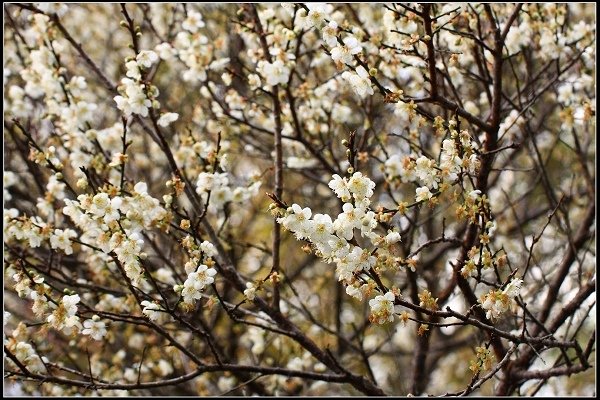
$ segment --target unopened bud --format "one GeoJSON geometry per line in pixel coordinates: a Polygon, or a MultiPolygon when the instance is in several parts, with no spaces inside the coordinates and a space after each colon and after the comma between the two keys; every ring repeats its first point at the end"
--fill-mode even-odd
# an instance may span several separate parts
{"type": "Polygon", "coordinates": [[[191,225],[190,221],[186,219],[185,219],[180,222],[180,227],[185,230],[189,229],[191,225]]]}

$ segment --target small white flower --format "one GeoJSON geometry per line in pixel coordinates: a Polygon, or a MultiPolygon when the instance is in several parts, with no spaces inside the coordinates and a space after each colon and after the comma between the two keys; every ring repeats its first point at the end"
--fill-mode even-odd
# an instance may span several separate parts
{"type": "Polygon", "coordinates": [[[213,257],[217,255],[217,251],[214,245],[211,243],[207,241],[203,241],[200,245],[200,250],[203,252],[206,257],[213,257]]]}
{"type": "Polygon", "coordinates": [[[264,61],[260,61],[258,65],[258,69],[261,74],[266,80],[267,85],[274,86],[278,84],[283,84],[287,83],[289,78],[290,72],[290,68],[285,65],[282,61],[278,59],[272,63],[269,63],[264,61]]]}
{"type": "Polygon", "coordinates": [[[363,294],[359,287],[357,287],[354,285],[348,285],[346,288],[346,293],[351,296],[355,298],[360,301],[364,300],[363,299],[363,294]]]}
{"type": "Polygon", "coordinates": [[[339,175],[335,174],[332,178],[334,178],[329,182],[328,186],[333,190],[337,197],[341,199],[345,202],[349,201],[351,196],[348,188],[346,179],[339,176],[339,175]]]}
{"type": "Polygon", "coordinates": [[[347,240],[351,240],[353,236],[353,229],[362,227],[361,221],[364,216],[364,210],[360,208],[356,208],[350,203],[345,203],[342,208],[343,208],[343,212],[339,214],[335,221],[333,226],[336,233],[339,237],[347,240]]]}
{"type": "Polygon", "coordinates": [[[152,102],[147,98],[145,94],[141,93],[138,95],[133,97],[129,97],[129,105],[131,109],[131,113],[138,114],[144,117],[148,117],[148,108],[152,107],[152,102]]]}
{"type": "Polygon", "coordinates": [[[474,200],[476,200],[480,197],[481,193],[481,190],[477,190],[479,189],[475,190],[474,190],[468,193],[468,197],[474,200]]]}
{"type": "Polygon", "coordinates": [[[422,187],[420,187],[416,189],[416,201],[419,202],[431,199],[433,195],[430,191],[430,189],[426,186],[422,187]]]}
{"type": "Polygon", "coordinates": [[[169,112],[162,115],[161,116],[157,122],[159,126],[163,127],[167,127],[168,126],[179,118],[179,114],[177,113],[173,113],[169,112]]]}
{"type": "Polygon", "coordinates": [[[370,77],[367,71],[362,66],[356,67],[356,73],[346,71],[342,74],[342,78],[346,80],[352,86],[354,90],[361,98],[365,98],[368,95],[373,95],[374,91],[371,85],[370,77]]]}
{"type": "Polygon", "coordinates": [[[333,47],[336,46],[337,42],[337,37],[336,39],[338,25],[335,21],[331,20],[322,30],[322,37],[325,42],[329,47],[333,47]]]}
{"type": "Polygon", "coordinates": [[[187,18],[183,21],[182,25],[183,29],[184,29],[192,33],[196,33],[200,27],[202,29],[205,25],[201,14],[192,10],[187,12],[187,18]]]}
{"type": "Polygon", "coordinates": [[[177,50],[172,47],[169,43],[165,42],[156,46],[155,49],[161,59],[167,61],[174,57],[177,54],[177,50]]]}
{"type": "Polygon", "coordinates": [[[386,244],[393,244],[398,242],[401,240],[401,236],[399,232],[392,231],[387,234],[384,239],[386,244]]]}
{"type": "Polygon", "coordinates": [[[331,56],[334,61],[338,62],[342,62],[346,64],[350,65],[353,59],[353,55],[360,53],[362,49],[360,44],[356,38],[352,36],[350,36],[343,39],[344,45],[339,44],[331,50],[331,56]]]}
{"type": "Polygon", "coordinates": [[[327,238],[329,238],[333,232],[333,224],[332,220],[330,216],[326,214],[315,214],[313,220],[314,224],[313,227],[313,232],[311,236],[314,241],[320,242],[327,238]]]}
{"type": "Polygon", "coordinates": [[[355,172],[352,177],[348,181],[348,189],[352,194],[354,198],[358,201],[362,200],[366,198],[370,198],[373,194],[373,190],[376,186],[374,182],[360,172],[355,172]]]}
{"type": "Polygon", "coordinates": [[[244,290],[244,294],[248,300],[252,301],[255,299],[256,293],[256,289],[255,285],[251,282],[247,282],[246,285],[246,289],[244,290]]]}
{"type": "Polygon", "coordinates": [[[151,67],[154,62],[158,61],[159,56],[153,51],[149,50],[141,50],[136,57],[137,64],[147,69],[151,67]]]}
{"type": "Polygon", "coordinates": [[[515,278],[511,280],[511,281],[506,287],[503,292],[510,298],[514,299],[514,298],[518,296],[523,283],[523,279],[515,278]]]}
{"type": "Polygon", "coordinates": [[[135,80],[140,80],[141,78],[141,72],[139,66],[137,62],[132,60],[133,61],[130,61],[125,64],[126,70],[126,76],[131,78],[135,80]]]}
{"type": "Polygon", "coordinates": [[[369,305],[371,309],[371,314],[370,319],[374,322],[379,324],[383,324],[387,322],[392,322],[394,319],[394,302],[395,298],[394,294],[390,290],[384,295],[380,295],[369,301],[369,305]]]}
{"type": "Polygon", "coordinates": [[[50,238],[50,244],[53,249],[59,249],[64,250],[65,254],[69,255],[73,253],[72,244],[70,239],[77,237],[77,233],[71,229],[62,230],[60,229],[56,229],[50,238]]]}
{"type": "Polygon", "coordinates": [[[170,316],[158,303],[147,301],[149,300],[145,300],[140,303],[143,307],[142,313],[150,319],[150,320],[160,324],[167,322],[170,318],[170,316]]]}
{"type": "Polygon", "coordinates": [[[436,189],[438,188],[438,180],[437,173],[435,168],[436,164],[434,160],[430,159],[425,156],[420,156],[416,161],[416,165],[415,172],[416,176],[420,179],[422,184],[429,187],[436,189]]]}
{"type": "Polygon", "coordinates": [[[278,222],[282,223],[285,228],[295,233],[299,239],[306,238],[310,231],[310,225],[309,221],[312,214],[311,209],[307,207],[303,209],[297,204],[294,203],[291,208],[287,210],[291,213],[285,217],[278,219],[278,222]]]}
{"type": "Polygon", "coordinates": [[[332,5],[325,3],[306,3],[309,10],[307,16],[303,8],[300,14],[301,20],[303,19],[304,26],[307,30],[313,27],[313,26],[319,28],[325,23],[325,19],[330,19],[329,14],[332,9],[332,5]]]}
{"type": "Polygon", "coordinates": [[[255,74],[249,74],[248,77],[248,84],[251,90],[254,90],[260,87],[261,85],[261,80],[259,75],[255,74]]]}
{"type": "Polygon", "coordinates": [[[134,187],[134,191],[138,194],[142,195],[147,194],[147,184],[144,182],[138,182],[134,187]]]}
{"type": "Polygon", "coordinates": [[[67,295],[63,296],[62,303],[65,309],[68,316],[71,316],[76,314],[77,310],[77,305],[80,301],[80,296],[76,294],[74,295],[67,295]]]}
{"type": "Polygon", "coordinates": [[[232,75],[228,72],[224,72],[221,76],[222,79],[224,84],[227,86],[230,86],[232,82],[232,75]]]}
{"type": "Polygon", "coordinates": [[[85,335],[89,335],[95,340],[101,340],[108,333],[105,327],[105,323],[101,321],[96,321],[93,319],[89,319],[83,322],[83,326],[84,328],[81,333],[85,335]]]}
{"type": "Polygon", "coordinates": [[[192,272],[188,277],[184,283],[182,292],[181,293],[186,303],[193,304],[195,300],[201,298],[201,292],[205,286],[214,282],[214,275],[216,275],[216,270],[208,267],[202,263],[195,272],[192,272]]]}

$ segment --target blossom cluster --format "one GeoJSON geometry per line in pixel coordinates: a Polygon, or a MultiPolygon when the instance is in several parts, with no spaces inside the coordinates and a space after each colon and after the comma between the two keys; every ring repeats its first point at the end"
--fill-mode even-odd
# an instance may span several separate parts
{"type": "Polygon", "coordinates": [[[465,174],[474,174],[479,166],[479,157],[475,151],[477,147],[466,130],[459,132],[454,128],[456,121],[451,120],[449,124],[450,128],[450,138],[442,140],[439,162],[424,155],[418,156],[414,154],[403,156],[395,154],[385,161],[384,166],[386,175],[390,181],[407,183],[412,182],[417,183],[415,202],[429,201],[435,194],[443,191],[452,185],[461,182],[465,174]]]}
{"type": "Polygon", "coordinates": [[[158,224],[167,217],[167,211],[161,206],[159,201],[148,194],[146,182],[138,182],[133,188],[132,196],[123,196],[115,195],[111,198],[108,192],[101,192],[94,195],[83,194],[78,196],[77,200],[65,199],[64,215],[68,216],[82,232],[81,241],[87,244],[100,248],[105,254],[106,261],[114,261],[110,255],[111,251],[115,254],[117,261],[121,263],[128,278],[135,284],[139,284],[143,277],[143,269],[140,263],[144,241],[141,232],[158,224]]]}
{"type": "MultiPolygon", "coordinates": [[[[375,212],[370,209],[371,199],[374,193],[375,183],[360,172],[356,172],[348,178],[343,178],[336,174],[330,182],[329,186],[335,194],[343,202],[342,211],[334,220],[329,214],[316,214],[312,217],[312,210],[307,207],[303,208],[297,204],[290,206],[277,220],[283,227],[294,233],[295,237],[300,240],[304,239],[309,241],[315,248],[318,255],[325,260],[335,264],[338,280],[343,282],[347,287],[347,293],[361,300],[363,296],[363,292],[368,290],[369,284],[361,285],[358,277],[363,273],[368,274],[375,266],[377,262],[377,257],[373,255],[373,250],[359,245],[355,236],[355,232],[360,232],[361,237],[369,240],[372,246],[383,248],[391,246],[400,241],[400,234],[396,231],[389,231],[384,237],[374,231],[378,224],[375,212]]],[[[371,304],[374,315],[384,315],[376,320],[381,323],[389,319],[391,314],[385,314],[384,310],[388,310],[388,306],[382,305],[379,299],[371,304]]],[[[382,297],[387,301],[389,297],[382,297]]]]}
{"type": "Polygon", "coordinates": [[[512,303],[515,297],[519,295],[523,281],[517,278],[518,279],[512,279],[503,290],[491,290],[486,294],[482,296],[480,300],[481,306],[486,312],[486,317],[496,319],[502,314],[508,310],[512,303]]]}
{"type": "Polygon", "coordinates": [[[158,56],[154,51],[142,50],[137,54],[135,58],[125,62],[126,71],[127,78],[122,79],[119,89],[120,95],[114,97],[117,107],[128,117],[133,114],[137,114],[143,117],[147,117],[150,108],[157,108],[161,105],[155,100],[159,94],[158,90],[155,86],[144,84],[142,73],[153,65],[158,60],[158,56]]]}

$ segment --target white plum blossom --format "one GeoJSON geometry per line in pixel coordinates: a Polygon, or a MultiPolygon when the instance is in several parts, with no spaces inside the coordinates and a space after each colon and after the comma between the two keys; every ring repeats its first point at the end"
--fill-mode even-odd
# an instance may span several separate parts
{"type": "Polygon", "coordinates": [[[397,154],[392,154],[384,163],[384,167],[386,175],[389,176],[390,180],[400,176],[401,172],[403,168],[402,160],[401,156],[397,154]]]}
{"type": "Polygon", "coordinates": [[[66,229],[64,230],[60,229],[56,229],[50,238],[50,244],[53,249],[60,249],[64,251],[67,256],[73,253],[72,244],[71,239],[77,237],[77,233],[71,229],[66,229]]]}
{"type": "Polygon", "coordinates": [[[46,367],[37,353],[31,344],[24,342],[18,342],[15,347],[15,351],[14,354],[17,359],[26,366],[29,371],[36,373],[43,373],[46,371],[46,367]]]}
{"type": "Polygon", "coordinates": [[[161,59],[167,61],[171,60],[177,53],[177,50],[176,50],[172,47],[170,43],[166,42],[165,42],[158,44],[155,48],[155,50],[158,54],[161,59]]]}
{"type": "Polygon", "coordinates": [[[395,231],[391,231],[386,235],[384,239],[386,244],[393,244],[398,242],[401,241],[401,237],[400,233],[395,231]]]}
{"type": "Polygon", "coordinates": [[[352,194],[355,200],[359,201],[372,196],[374,192],[375,184],[372,180],[365,176],[360,172],[355,172],[349,180],[347,185],[348,189],[352,194]]]}
{"type": "Polygon", "coordinates": [[[259,75],[255,74],[249,74],[248,77],[248,84],[251,90],[254,90],[260,87],[261,85],[261,79],[259,75]]]}
{"type": "MultiPolygon", "coordinates": [[[[118,107],[127,118],[133,114],[138,114],[143,117],[147,117],[149,113],[148,109],[153,106],[152,100],[158,96],[159,92],[155,86],[147,86],[142,81],[142,72],[140,67],[150,66],[159,58],[155,52],[142,50],[138,55],[139,61],[131,60],[126,62],[126,78],[121,78],[121,84],[118,88],[119,95],[113,97],[118,107]]],[[[157,106],[159,105],[158,101],[154,100],[157,106]]]]}
{"type": "Polygon", "coordinates": [[[145,300],[140,303],[143,308],[142,313],[150,319],[150,320],[159,324],[162,324],[170,320],[170,316],[162,306],[155,302],[151,302],[147,300],[145,300]]]}
{"type": "MultiPolygon", "coordinates": [[[[162,381],[176,381],[205,366],[230,372],[194,375],[189,387],[200,394],[264,392],[268,394],[343,395],[403,388],[395,383],[411,359],[393,359],[401,351],[416,351],[423,331],[431,328],[431,350],[444,354],[440,364],[450,370],[473,346],[478,360],[470,365],[475,375],[496,378],[504,372],[480,356],[499,349],[484,336],[490,320],[506,350],[527,341],[552,355],[561,344],[550,339],[586,341],[595,321],[586,314],[595,305],[593,297],[565,312],[565,305],[594,284],[594,171],[596,113],[595,12],[583,4],[333,4],[309,3],[227,5],[165,4],[79,7],[56,3],[8,4],[4,63],[6,152],[4,229],[6,294],[13,317],[4,327],[8,374],[24,375],[19,388],[30,395],[120,395],[143,381],[152,395],[162,381]],[[302,374],[271,373],[251,388],[229,363],[255,368],[285,368],[305,374],[328,373],[307,344],[312,340],[324,351],[337,337],[350,340],[340,361],[361,376],[360,344],[376,368],[364,380],[345,377],[357,387],[305,381],[302,374]],[[455,321],[467,324],[456,331],[456,339],[473,336],[452,354],[440,340],[455,321]],[[62,378],[77,380],[77,363],[92,385],[88,388],[36,383],[62,378]],[[488,319],[485,324],[437,309],[453,309],[469,317],[477,306],[488,319]],[[518,340],[529,316],[545,316],[531,334],[518,340]],[[564,198],[555,217],[549,213],[545,192],[564,198]],[[396,323],[396,311],[408,330],[374,325],[396,323]],[[201,340],[204,329],[210,329],[214,343],[201,340]],[[421,318],[411,318],[416,310],[430,310],[421,318]],[[472,293],[453,287],[467,282],[472,293]],[[556,270],[566,257],[577,260],[556,270]],[[399,290],[411,290],[411,296],[401,297],[399,290]],[[23,365],[35,375],[20,374],[23,365]]],[[[537,352],[529,350],[517,375],[527,378],[570,368],[543,367],[537,352]]],[[[448,374],[431,369],[433,380],[426,391],[445,393],[448,374]]],[[[527,381],[502,386],[506,394],[523,393],[527,381]]],[[[580,394],[594,389],[568,387],[580,394]]],[[[556,386],[571,382],[558,376],[556,386]]]]}
{"type": "Polygon", "coordinates": [[[361,220],[365,214],[365,210],[361,208],[356,208],[350,203],[344,203],[343,208],[343,212],[339,214],[333,224],[333,228],[334,228],[338,236],[347,240],[351,240],[353,236],[353,229],[361,227],[361,220]]]}
{"type": "Polygon", "coordinates": [[[481,305],[486,312],[486,317],[490,319],[496,319],[500,317],[500,315],[507,311],[513,302],[514,298],[518,296],[523,282],[522,279],[517,278],[513,278],[503,290],[491,290],[480,299],[481,305]]]}
{"type": "Polygon", "coordinates": [[[416,195],[415,200],[416,202],[420,202],[431,199],[433,195],[430,191],[429,187],[425,186],[416,189],[416,195]]]}
{"type": "Polygon", "coordinates": [[[218,253],[216,247],[211,243],[207,241],[203,241],[200,245],[200,249],[204,254],[207,257],[215,257],[218,253]]]}
{"type": "Polygon", "coordinates": [[[348,82],[352,87],[356,93],[362,98],[364,98],[369,95],[373,95],[374,91],[371,84],[370,77],[367,71],[362,66],[358,66],[355,72],[346,71],[342,74],[342,78],[348,82]]]}
{"type": "Polygon", "coordinates": [[[359,287],[358,287],[354,285],[348,285],[346,288],[346,293],[351,296],[355,298],[360,301],[364,300],[363,299],[363,294],[359,287]]]}
{"type": "Polygon", "coordinates": [[[369,210],[365,212],[360,221],[360,229],[362,237],[369,237],[369,239],[372,235],[376,235],[372,232],[377,226],[377,221],[375,211],[369,210]]]}
{"type": "Polygon", "coordinates": [[[325,239],[330,238],[333,232],[333,224],[332,220],[330,216],[326,214],[316,214],[313,218],[313,225],[311,231],[311,237],[317,242],[321,242],[325,239]]]}
{"type": "Polygon", "coordinates": [[[415,173],[417,177],[423,185],[434,189],[438,189],[438,180],[437,173],[435,168],[436,164],[434,160],[430,159],[425,156],[421,156],[416,160],[416,164],[415,173]]]}
{"type": "Polygon", "coordinates": [[[482,191],[478,189],[474,190],[473,190],[468,193],[468,197],[473,200],[476,200],[480,198],[482,191]]]}
{"type": "Polygon", "coordinates": [[[458,174],[460,171],[463,161],[461,157],[459,156],[455,141],[450,139],[445,139],[442,144],[442,152],[440,156],[440,162],[439,166],[441,170],[440,174],[443,182],[452,183],[458,179],[458,174]]]}
{"type": "Polygon", "coordinates": [[[322,38],[325,43],[330,47],[334,47],[338,43],[337,40],[337,31],[338,25],[336,21],[332,20],[327,25],[322,28],[322,38]]]}
{"type": "Polygon", "coordinates": [[[515,278],[511,280],[503,291],[508,297],[513,299],[519,295],[523,282],[523,280],[519,278],[515,278]]]}
{"type": "Polygon", "coordinates": [[[84,329],[80,332],[84,335],[89,335],[92,339],[97,340],[101,340],[105,337],[107,333],[106,326],[104,322],[100,321],[98,316],[94,315],[92,319],[87,319],[89,320],[84,321],[83,325],[84,329]]]}
{"type": "Polygon", "coordinates": [[[61,3],[47,3],[41,2],[43,3],[36,3],[37,8],[41,10],[41,11],[45,13],[52,14],[54,13],[61,17],[66,14],[69,10],[69,8],[67,4],[61,3]]]}
{"type": "MultiPolygon", "coordinates": [[[[227,202],[242,203],[246,201],[252,196],[256,194],[261,184],[260,182],[256,182],[246,187],[233,187],[229,179],[230,175],[228,172],[217,173],[201,172],[198,176],[196,183],[196,193],[201,194],[206,200],[208,192],[210,193],[209,211],[214,212],[222,209],[227,202]]],[[[226,168],[227,161],[223,162],[224,158],[221,158],[221,164],[222,168],[226,168]]]]}
{"type": "Polygon", "coordinates": [[[395,298],[394,294],[390,291],[389,291],[383,295],[379,295],[369,301],[369,305],[371,310],[370,320],[375,323],[379,324],[383,324],[387,322],[393,322],[394,318],[394,302],[395,298]]]}
{"type": "Polygon", "coordinates": [[[106,208],[110,206],[110,199],[107,193],[102,192],[95,195],[92,199],[91,206],[89,211],[97,216],[101,217],[104,216],[106,208]]]}
{"type": "Polygon", "coordinates": [[[246,285],[246,289],[244,290],[244,294],[249,301],[253,301],[255,299],[257,287],[251,282],[247,282],[246,285]]]}
{"type": "Polygon", "coordinates": [[[183,285],[183,288],[181,294],[186,303],[193,304],[196,300],[201,298],[203,289],[215,281],[213,277],[216,275],[216,270],[203,264],[198,267],[196,271],[189,274],[183,285]]]}
{"type": "Polygon", "coordinates": [[[166,127],[170,125],[171,123],[176,121],[179,117],[179,113],[174,113],[170,112],[164,114],[158,119],[157,124],[162,127],[166,127]]]}
{"type": "Polygon", "coordinates": [[[302,239],[308,237],[310,230],[311,224],[310,226],[309,220],[311,217],[312,213],[311,209],[307,207],[303,209],[297,204],[292,204],[291,209],[287,209],[290,213],[285,217],[278,219],[278,222],[282,224],[285,228],[295,233],[298,239],[302,239]]]}
{"type": "Polygon", "coordinates": [[[124,269],[127,276],[132,282],[136,286],[140,284],[142,280],[144,272],[139,260],[144,242],[138,233],[133,233],[128,236],[123,235],[119,233],[114,233],[110,239],[109,244],[109,248],[113,250],[124,269]]]}
{"type": "MultiPolygon", "coordinates": [[[[338,279],[349,285],[354,281],[357,274],[370,270],[375,266],[377,259],[370,250],[347,242],[354,239],[354,230],[359,229],[362,237],[369,238],[372,243],[385,241],[373,231],[378,225],[376,213],[369,209],[370,198],[374,193],[375,183],[366,176],[359,172],[355,172],[349,179],[334,175],[328,186],[345,202],[342,206],[342,212],[333,220],[329,214],[315,214],[311,220],[312,212],[309,208],[303,208],[295,203],[284,212],[276,221],[281,224],[287,229],[294,233],[297,239],[306,239],[314,245],[317,255],[321,257],[326,261],[335,263],[338,279]],[[351,203],[352,198],[355,204],[351,203]]],[[[389,237],[390,241],[400,240],[395,233],[389,237]]]]}
{"type": "Polygon", "coordinates": [[[339,62],[350,65],[353,59],[353,55],[355,55],[361,52],[362,48],[359,42],[354,36],[349,36],[343,39],[343,45],[339,44],[331,50],[331,57],[335,62],[339,62]]]}
{"type": "Polygon", "coordinates": [[[147,195],[147,185],[145,182],[141,181],[142,182],[139,182],[134,185],[134,191],[136,194],[143,195],[147,195]]]}
{"type": "Polygon", "coordinates": [[[226,187],[229,182],[227,173],[214,173],[201,172],[198,176],[196,186],[196,192],[199,194],[210,191],[218,189],[222,187],[226,187]]]}
{"type": "Polygon", "coordinates": [[[125,96],[121,95],[115,96],[114,99],[117,104],[117,107],[127,116],[134,114],[138,114],[144,117],[148,117],[148,109],[152,106],[152,102],[146,95],[141,87],[137,86],[133,83],[130,84],[126,78],[121,81],[126,85],[125,92],[125,96]]]}
{"type": "Polygon", "coordinates": [[[182,22],[182,28],[192,33],[196,33],[199,29],[205,26],[202,16],[199,12],[193,10],[189,10],[187,14],[187,18],[182,22]]]}
{"type": "Polygon", "coordinates": [[[137,80],[141,79],[141,72],[139,66],[139,65],[136,61],[132,60],[133,61],[130,61],[125,64],[126,70],[126,76],[135,80],[137,80]]]}
{"type": "Polygon", "coordinates": [[[271,63],[264,61],[260,61],[258,66],[258,70],[262,76],[266,81],[267,85],[274,86],[280,84],[286,84],[288,81],[290,73],[290,68],[285,65],[283,61],[278,59],[271,63]]]}
{"type": "Polygon", "coordinates": [[[329,183],[328,186],[332,189],[338,198],[342,199],[342,201],[346,202],[350,200],[350,192],[348,188],[348,183],[346,178],[342,178],[338,175],[334,173],[333,178],[329,183]]]}
{"type": "Polygon", "coordinates": [[[73,329],[81,329],[82,327],[78,316],[76,315],[77,311],[77,305],[80,301],[80,296],[76,294],[74,295],[65,295],[57,308],[53,312],[52,314],[47,317],[47,322],[54,328],[58,330],[63,330],[66,334],[70,334],[73,329]]]}
{"type": "Polygon", "coordinates": [[[148,50],[141,50],[136,57],[136,60],[138,64],[139,65],[146,69],[151,67],[154,63],[158,61],[158,56],[154,51],[148,50]]]}
{"type": "Polygon", "coordinates": [[[329,14],[333,9],[332,5],[325,3],[307,3],[306,5],[309,9],[308,14],[303,8],[299,12],[299,19],[303,24],[305,29],[310,29],[314,27],[320,28],[325,22],[325,19],[329,19],[329,14]]]}

